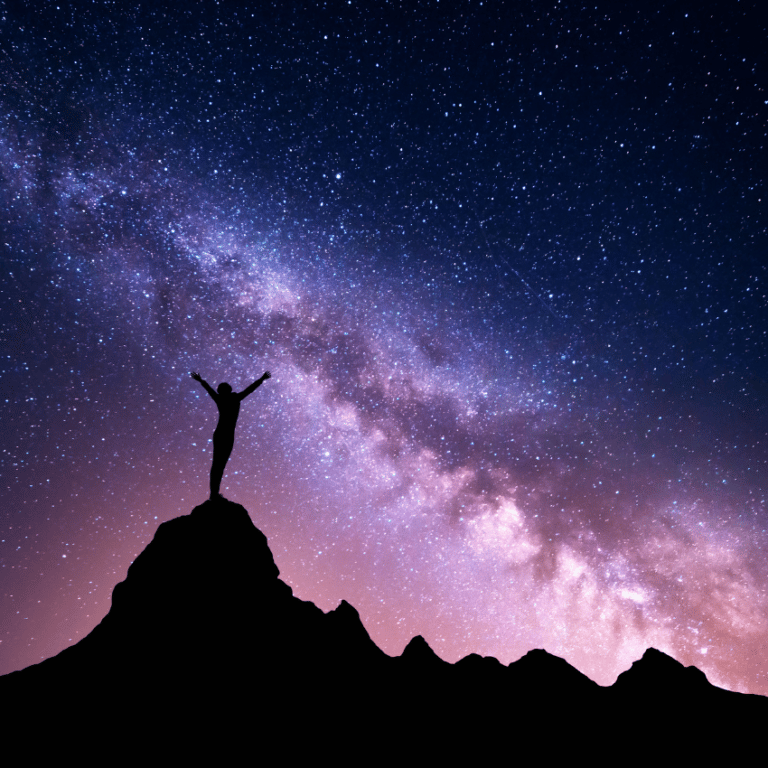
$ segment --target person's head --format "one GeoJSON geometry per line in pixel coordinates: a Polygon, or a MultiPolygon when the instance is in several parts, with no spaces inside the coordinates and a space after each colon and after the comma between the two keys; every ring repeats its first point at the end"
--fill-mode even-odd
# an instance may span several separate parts
{"type": "Polygon", "coordinates": [[[217,390],[218,393],[224,395],[232,393],[232,388],[230,384],[223,382],[218,385],[217,390]]]}

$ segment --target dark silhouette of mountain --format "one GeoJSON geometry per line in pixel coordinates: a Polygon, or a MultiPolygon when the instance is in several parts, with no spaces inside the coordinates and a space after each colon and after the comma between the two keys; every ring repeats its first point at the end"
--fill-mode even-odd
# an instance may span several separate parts
{"type": "Polygon", "coordinates": [[[160,525],[152,541],[130,566],[126,580],[115,587],[110,612],[86,638],[44,662],[0,678],[5,733],[41,747],[44,738],[58,751],[75,742],[94,756],[157,754],[242,760],[243,750],[278,759],[317,759],[325,750],[335,762],[369,762],[371,757],[490,758],[501,748],[516,756],[520,740],[547,756],[620,750],[623,755],[662,750],[665,755],[728,754],[756,742],[768,710],[767,698],[730,692],[711,686],[703,673],[651,648],[610,687],[601,687],[559,658],[537,649],[509,665],[473,654],[452,665],[439,658],[421,636],[413,639],[399,657],[389,657],[373,643],[354,608],[344,601],[328,614],[295,596],[281,579],[266,540],[243,507],[220,498],[197,506],[191,514],[160,525]]]}

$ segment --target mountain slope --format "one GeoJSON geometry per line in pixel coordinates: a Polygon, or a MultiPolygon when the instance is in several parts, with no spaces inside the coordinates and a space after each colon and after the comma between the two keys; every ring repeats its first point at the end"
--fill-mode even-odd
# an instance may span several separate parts
{"type": "Polygon", "coordinates": [[[355,609],[345,602],[329,613],[294,597],[289,586],[282,582],[265,538],[241,506],[222,500],[199,505],[191,514],[160,525],[153,540],[129,568],[126,580],[115,587],[110,612],[86,638],[49,660],[0,678],[6,723],[19,734],[41,726],[67,735],[84,723],[99,733],[95,743],[125,738],[125,731],[141,734],[131,745],[141,745],[148,732],[192,734],[209,749],[220,750],[219,734],[237,732],[237,744],[252,736],[298,753],[333,736],[353,749],[395,750],[407,741],[418,754],[476,755],[513,735],[533,739],[549,752],[570,752],[587,732],[610,746],[633,729],[653,727],[682,752],[689,753],[703,727],[710,742],[738,733],[740,743],[768,714],[768,699],[727,692],[710,685],[701,671],[686,667],[652,648],[610,687],[602,689],[563,660],[537,649],[506,667],[494,659],[471,655],[452,665],[439,659],[421,636],[413,639],[399,658],[388,657],[372,642],[355,609]]]}

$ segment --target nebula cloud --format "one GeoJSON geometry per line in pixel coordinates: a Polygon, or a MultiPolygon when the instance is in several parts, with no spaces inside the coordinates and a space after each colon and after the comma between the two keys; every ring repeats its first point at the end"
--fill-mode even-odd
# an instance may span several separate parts
{"type": "MultiPolygon", "coordinates": [[[[663,128],[672,145],[633,180],[624,174],[624,145],[612,128],[581,141],[554,107],[528,124],[525,110],[537,110],[538,90],[521,92],[517,113],[489,85],[482,67],[501,72],[495,48],[455,50],[444,66],[473,61],[478,93],[451,96],[434,116],[402,105],[409,87],[426,95],[442,75],[405,82],[392,59],[381,60],[400,95],[374,91],[374,70],[326,87],[296,123],[281,99],[296,101],[322,69],[322,44],[306,28],[285,44],[298,52],[304,34],[313,40],[287,86],[277,73],[290,57],[259,27],[263,48],[241,93],[222,86],[205,106],[174,74],[166,90],[131,78],[128,59],[120,65],[134,95],[120,99],[110,75],[88,80],[56,104],[38,69],[19,56],[29,34],[18,30],[4,63],[16,87],[3,98],[0,142],[3,254],[3,478],[7,496],[3,548],[6,673],[56,652],[88,632],[107,611],[110,590],[161,523],[205,499],[214,413],[188,372],[242,389],[268,368],[274,376],[244,404],[223,493],[247,507],[269,540],[284,580],[327,611],[344,598],[356,606],[373,639],[393,655],[418,633],[447,661],[475,652],[510,662],[535,647],[563,657],[601,684],[609,684],[651,645],[705,671],[712,682],[732,689],[768,694],[763,646],[768,628],[765,485],[764,318],[764,275],[743,239],[733,246],[738,267],[729,274],[716,250],[737,214],[700,224],[698,197],[669,197],[677,136],[663,128]],[[352,144],[330,140],[319,124],[345,114],[352,144]],[[674,228],[676,205],[682,226],[714,238],[705,255],[674,228]],[[569,172],[568,153],[582,144],[599,171],[569,172]],[[358,124],[368,98],[396,115],[358,124]],[[541,156],[546,133],[560,150],[559,173],[541,156]],[[213,137],[200,115],[215,113],[221,128],[213,137]],[[473,189],[471,162],[487,174],[473,189]],[[657,215],[638,214],[643,198],[657,215]]],[[[207,34],[223,45],[223,20],[194,27],[189,18],[179,28],[189,42],[207,34]]],[[[657,127],[644,113],[627,132],[629,145],[657,127]]],[[[437,14],[429,23],[453,40],[455,22],[437,14]]],[[[240,18],[232,43],[239,51],[253,36],[240,18]]],[[[77,29],[92,58],[99,50],[88,30],[77,29]]],[[[591,39],[620,41],[616,31],[591,29],[591,39]]],[[[656,41],[666,28],[658,23],[642,27],[656,41]]],[[[155,36],[156,53],[164,61],[170,44],[155,36]]],[[[765,232],[752,222],[747,231],[764,243],[765,232]]],[[[194,46],[201,67],[215,66],[194,46]]],[[[574,119],[602,126],[582,111],[574,119]]]]}

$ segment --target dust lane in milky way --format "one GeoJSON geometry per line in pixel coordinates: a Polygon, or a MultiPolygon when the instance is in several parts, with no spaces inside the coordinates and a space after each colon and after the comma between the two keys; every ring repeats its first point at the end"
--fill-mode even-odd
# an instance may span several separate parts
{"type": "Polygon", "coordinates": [[[343,598],[355,605],[376,642],[393,655],[419,633],[447,660],[475,652],[509,661],[542,646],[606,685],[651,645],[700,668],[717,684],[766,695],[766,434],[764,229],[755,215],[764,180],[755,171],[765,132],[765,97],[747,15],[729,10],[717,24],[703,12],[534,8],[516,15],[492,3],[448,13],[430,4],[397,18],[341,4],[300,18],[287,11],[224,10],[45,13],[36,19],[5,11],[0,163],[2,204],[2,474],[7,502],[2,521],[2,673],[34,663],[87,634],[108,609],[110,591],[161,523],[205,499],[215,408],[188,372],[242,389],[268,368],[274,376],[244,403],[223,493],[244,505],[268,537],[283,577],[298,595],[330,610],[343,598]],[[67,30],[68,45],[43,33],[57,23],[67,30]],[[719,24],[731,24],[742,45],[720,36],[719,24]],[[706,75],[692,53],[715,60],[706,75]]]}

